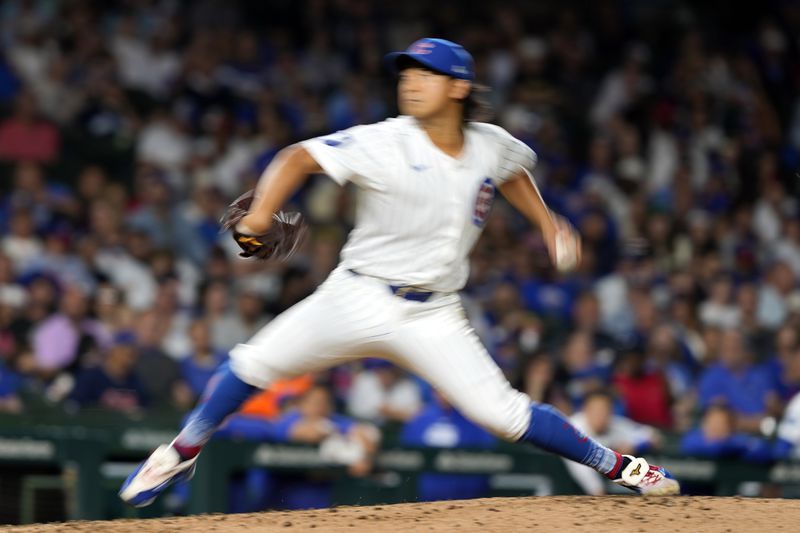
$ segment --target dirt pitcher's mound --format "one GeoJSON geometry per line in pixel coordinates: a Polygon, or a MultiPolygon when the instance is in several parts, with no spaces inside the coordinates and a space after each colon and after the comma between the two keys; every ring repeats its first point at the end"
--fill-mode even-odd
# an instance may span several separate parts
{"type": "Polygon", "coordinates": [[[800,526],[800,500],[698,497],[650,498],[628,497],[550,497],[504,498],[360,507],[341,507],[321,510],[230,515],[209,515],[164,519],[81,522],[0,528],[1,532],[81,532],[180,533],[201,532],[230,533],[273,531],[291,532],[300,531],[330,532],[349,531],[388,532],[423,531],[446,532],[486,531],[508,533],[515,531],[546,532],[676,532],[696,533],[739,532],[796,532],[800,526]]]}

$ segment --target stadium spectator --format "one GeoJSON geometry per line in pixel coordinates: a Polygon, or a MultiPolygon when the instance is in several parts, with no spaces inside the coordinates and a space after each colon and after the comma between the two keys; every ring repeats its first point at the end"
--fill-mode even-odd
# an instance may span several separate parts
{"type": "Polygon", "coordinates": [[[180,361],[182,379],[188,384],[195,400],[200,397],[207,384],[217,369],[227,358],[227,352],[215,350],[211,344],[209,324],[205,318],[193,320],[189,328],[189,335],[191,342],[191,351],[180,361]]]}
{"type": "Polygon", "coordinates": [[[726,405],[736,416],[736,430],[756,433],[760,432],[761,422],[765,416],[779,412],[780,404],[777,388],[767,369],[754,363],[752,351],[738,330],[726,330],[722,335],[720,346],[719,361],[706,369],[699,379],[698,390],[700,405],[704,410],[715,404],[726,405]]]}
{"type": "MultiPolygon", "coordinates": [[[[234,415],[216,435],[231,435],[253,439],[319,445],[321,457],[329,463],[346,465],[349,473],[355,476],[363,476],[371,472],[373,456],[380,442],[380,434],[375,426],[359,422],[334,412],[332,398],[328,387],[315,385],[304,392],[298,399],[295,407],[291,407],[275,420],[271,421],[261,417],[234,415]]],[[[331,502],[332,483],[326,479],[309,480],[299,479],[295,476],[283,476],[260,469],[248,471],[245,483],[248,488],[247,501],[237,504],[237,509],[260,509],[277,506],[287,509],[297,509],[327,507],[331,502]]]]}
{"type": "Polygon", "coordinates": [[[609,377],[611,360],[599,358],[589,334],[584,332],[575,332],[569,336],[565,343],[560,360],[561,370],[564,374],[565,390],[573,405],[573,409],[580,405],[588,394],[602,388],[607,384],[609,377]]]}
{"type": "Polygon", "coordinates": [[[16,162],[27,161],[47,164],[55,162],[59,155],[60,147],[60,133],[56,127],[41,117],[37,108],[37,102],[33,94],[26,90],[17,95],[13,115],[0,122],[0,160],[16,162]]]}
{"type": "Polygon", "coordinates": [[[0,244],[3,254],[9,258],[14,264],[14,268],[17,272],[21,272],[32,269],[36,261],[42,257],[43,247],[41,240],[35,233],[34,221],[30,213],[25,209],[17,209],[11,215],[9,225],[9,232],[2,240],[0,244]]]}
{"type": "Polygon", "coordinates": [[[764,462],[771,460],[773,456],[772,450],[767,442],[762,438],[737,431],[736,414],[728,407],[718,404],[709,406],[702,418],[701,426],[686,433],[681,440],[680,452],[689,455],[710,458],[742,459],[747,461],[764,462]]]}
{"type": "Polygon", "coordinates": [[[556,381],[556,364],[548,353],[541,351],[531,357],[523,364],[518,389],[526,393],[534,401],[542,403],[548,403],[557,407],[563,412],[571,412],[572,406],[563,388],[563,384],[556,381]]]}
{"type": "Polygon", "coordinates": [[[779,399],[782,403],[788,402],[800,389],[800,384],[791,373],[789,367],[800,344],[800,339],[796,326],[788,323],[779,329],[774,338],[774,350],[767,358],[765,364],[766,369],[770,372],[777,388],[779,399]]]}
{"type": "Polygon", "coordinates": [[[135,332],[138,355],[135,366],[135,372],[139,380],[144,386],[151,405],[157,407],[172,406],[184,411],[191,408],[196,398],[189,386],[181,377],[181,370],[178,363],[164,352],[161,347],[163,331],[155,312],[145,312],[138,315],[135,322],[135,332]]]}
{"type": "Polygon", "coordinates": [[[230,292],[223,282],[209,286],[206,296],[206,310],[212,309],[216,317],[211,326],[213,346],[220,350],[231,350],[237,343],[245,342],[270,321],[270,316],[264,312],[264,300],[261,294],[251,284],[243,283],[233,295],[235,308],[229,311],[225,304],[225,312],[221,313],[223,300],[229,300],[230,292]]]}
{"type": "Polygon", "coordinates": [[[673,419],[671,408],[671,397],[667,381],[663,373],[657,369],[649,368],[644,351],[641,347],[634,346],[627,349],[620,354],[617,360],[612,381],[624,407],[624,412],[633,420],[640,423],[667,429],[672,427],[673,419]]]}
{"type": "Polygon", "coordinates": [[[98,407],[130,413],[138,411],[147,406],[148,398],[144,389],[134,371],[137,355],[134,336],[129,333],[119,333],[105,356],[101,364],[87,367],[79,372],[69,400],[82,408],[98,407]]]}
{"type": "Polygon", "coordinates": [[[33,353],[27,356],[20,362],[26,373],[33,374],[47,381],[64,371],[73,375],[79,367],[97,363],[101,352],[111,344],[111,332],[107,331],[103,325],[89,315],[90,298],[81,287],[73,286],[66,286],[60,296],[60,310],[36,326],[32,333],[32,343],[33,353]]]}

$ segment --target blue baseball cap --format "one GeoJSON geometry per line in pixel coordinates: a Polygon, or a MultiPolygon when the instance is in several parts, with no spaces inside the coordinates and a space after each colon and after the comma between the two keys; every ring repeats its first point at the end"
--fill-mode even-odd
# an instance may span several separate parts
{"type": "Polygon", "coordinates": [[[472,56],[462,46],[448,40],[436,38],[423,38],[410,45],[406,51],[389,53],[385,56],[385,60],[396,72],[398,59],[409,58],[437,72],[456,78],[470,81],[474,81],[474,62],[472,56]]]}

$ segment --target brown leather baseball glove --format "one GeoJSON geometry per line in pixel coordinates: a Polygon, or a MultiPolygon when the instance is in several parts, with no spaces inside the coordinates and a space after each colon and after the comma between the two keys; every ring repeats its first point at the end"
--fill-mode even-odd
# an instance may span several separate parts
{"type": "Polygon", "coordinates": [[[300,212],[278,212],[273,215],[273,223],[264,235],[247,235],[240,232],[235,229],[239,221],[247,214],[254,197],[255,191],[250,190],[239,197],[231,203],[220,221],[222,227],[221,231],[232,230],[234,240],[242,250],[239,255],[243,257],[255,257],[262,260],[274,259],[283,260],[289,259],[299,247],[307,233],[307,226],[300,212]]]}

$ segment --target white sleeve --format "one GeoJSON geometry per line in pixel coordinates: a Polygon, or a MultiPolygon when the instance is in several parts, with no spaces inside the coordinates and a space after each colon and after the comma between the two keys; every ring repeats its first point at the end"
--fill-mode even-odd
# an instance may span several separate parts
{"type": "Polygon", "coordinates": [[[533,180],[533,170],[537,162],[537,155],[531,148],[521,141],[517,139],[503,130],[504,135],[501,136],[501,151],[497,178],[498,184],[505,182],[517,175],[520,170],[525,170],[533,180]]]}
{"type": "Polygon", "coordinates": [[[347,181],[351,181],[358,185],[365,185],[367,178],[373,178],[392,164],[385,158],[387,143],[385,136],[385,122],[374,124],[354,127],[328,135],[314,138],[301,142],[300,145],[305,148],[329,176],[340,185],[344,185],[347,181]]]}

